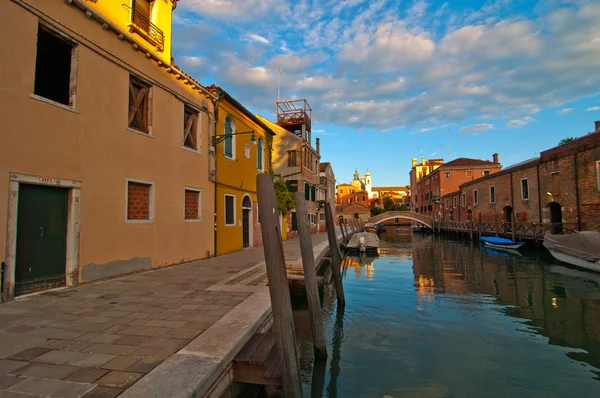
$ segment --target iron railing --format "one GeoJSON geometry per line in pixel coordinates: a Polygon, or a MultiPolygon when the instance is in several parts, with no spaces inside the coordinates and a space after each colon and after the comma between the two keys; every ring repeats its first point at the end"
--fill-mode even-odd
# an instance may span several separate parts
{"type": "Polygon", "coordinates": [[[129,10],[131,14],[131,19],[130,30],[134,31],[156,46],[159,51],[163,51],[164,47],[164,35],[163,31],[150,21],[144,14],[137,10],[133,9],[127,5],[123,4],[123,6],[129,10]]]}

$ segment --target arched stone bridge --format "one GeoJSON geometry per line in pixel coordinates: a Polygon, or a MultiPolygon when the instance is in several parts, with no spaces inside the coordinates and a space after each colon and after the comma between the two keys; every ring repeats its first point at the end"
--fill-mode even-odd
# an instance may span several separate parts
{"type": "Polygon", "coordinates": [[[428,228],[433,229],[433,218],[417,213],[410,211],[388,211],[373,217],[366,221],[366,223],[371,223],[376,224],[390,219],[399,218],[410,219],[408,220],[416,221],[427,226],[428,228]]]}

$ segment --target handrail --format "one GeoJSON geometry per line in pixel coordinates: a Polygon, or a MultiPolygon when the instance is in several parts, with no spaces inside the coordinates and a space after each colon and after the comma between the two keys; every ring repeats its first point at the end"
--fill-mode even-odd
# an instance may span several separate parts
{"type": "Polygon", "coordinates": [[[139,34],[143,36],[145,39],[154,44],[162,51],[164,47],[164,35],[163,31],[159,28],[140,12],[136,10],[125,4],[122,5],[131,12],[131,20],[130,29],[135,31],[139,34]]]}

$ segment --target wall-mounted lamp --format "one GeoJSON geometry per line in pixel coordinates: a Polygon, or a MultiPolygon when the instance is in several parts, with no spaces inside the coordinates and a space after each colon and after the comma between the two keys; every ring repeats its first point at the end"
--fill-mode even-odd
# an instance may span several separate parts
{"type": "Polygon", "coordinates": [[[237,135],[248,134],[252,134],[251,139],[251,143],[255,145],[257,141],[253,129],[252,131],[235,133],[223,135],[216,135],[212,137],[212,142],[213,146],[215,146],[226,139],[227,137],[237,135]]]}
{"type": "Polygon", "coordinates": [[[548,192],[545,193],[549,196],[553,196],[553,194],[552,193],[548,191],[548,192]]]}

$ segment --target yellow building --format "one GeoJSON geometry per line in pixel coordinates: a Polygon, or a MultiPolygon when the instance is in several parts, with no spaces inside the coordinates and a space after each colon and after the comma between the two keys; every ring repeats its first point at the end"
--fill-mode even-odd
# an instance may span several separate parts
{"type": "Polygon", "coordinates": [[[213,143],[216,173],[215,223],[216,227],[216,256],[250,247],[262,246],[261,226],[258,222],[258,208],[256,192],[256,179],[259,174],[269,172],[271,167],[270,158],[273,137],[275,133],[224,90],[214,85],[206,88],[219,97],[218,114],[215,137],[213,143]]]}
{"type": "Polygon", "coordinates": [[[214,121],[213,95],[179,69],[171,60],[171,17],[175,4],[173,0],[82,1],[13,0],[0,2],[0,46],[4,55],[0,72],[0,105],[3,111],[0,154],[0,260],[5,264],[2,287],[4,299],[9,301],[16,295],[120,275],[207,257],[213,252],[214,187],[209,174],[209,139],[214,121]]]}

